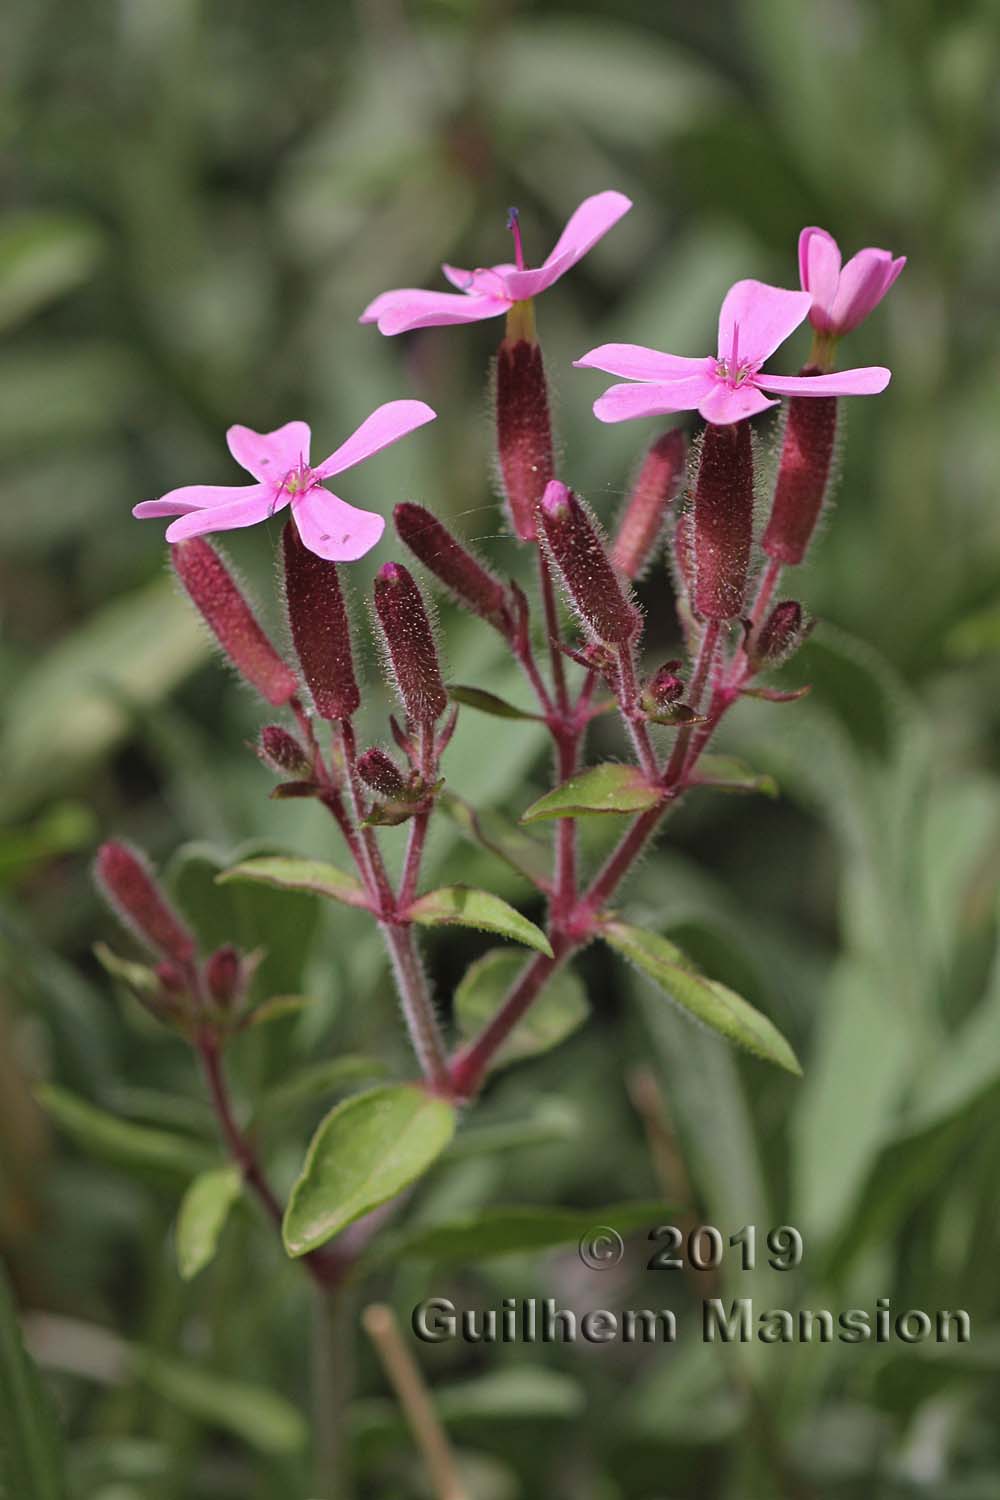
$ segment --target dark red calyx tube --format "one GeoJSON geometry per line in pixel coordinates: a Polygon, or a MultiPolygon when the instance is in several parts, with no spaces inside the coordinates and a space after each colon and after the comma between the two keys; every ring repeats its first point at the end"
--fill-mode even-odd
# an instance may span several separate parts
{"type": "Polygon", "coordinates": [[[776,667],[788,660],[805,640],[811,629],[811,624],[805,616],[802,606],[798,601],[788,600],[777,603],[749,643],[748,654],[751,665],[755,671],[776,667]]]}
{"type": "Polygon", "coordinates": [[[358,758],[356,768],[361,778],[367,786],[381,796],[389,798],[400,798],[406,795],[408,788],[408,783],[404,774],[394,760],[379,747],[371,747],[358,758]]]}
{"type": "Polygon", "coordinates": [[[171,560],[177,576],[234,667],[272,706],[281,707],[295,695],[298,685],[291,667],[283,660],[262,629],[250,605],[234,579],[221,553],[200,536],[171,546],[171,560]]]}
{"type": "MultiPolygon", "coordinates": [[[[788,400],[784,431],[772,509],[762,541],[763,551],[774,560],[787,565],[794,565],[802,562],[816,528],[829,487],[837,430],[838,405],[836,397],[795,396],[788,400]]],[[[802,373],[807,375],[819,373],[814,367],[808,365],[802,373]]]]}
{"type": "Polygon", "coordinates": [[[284,529],[283,538],[286,607],[295,650],[317,713],[321,718],[331,721],[350,719],[360,706],[360,695],[355,675],[350,625],[336,564],[319,557],[304,546],[293,521],[288,521],[284,529]]]}
{"type": "Polygon", "coordinates": [[[260,732],[258,750],[260,757],[274,770],[282,774],[301,775],[308,773],[311,769],[310,761],[304,749],[294,735],[280,725],[271,724],[263,727],[260,732]]]}
{"type": "Polygon", "coordinates": [[[665,518],[681,487],[684,478],[688,443],[682,429],[673,429],[656,440],[645,457],[620,520],[611,555],[613,564],[633,580],[641,577],[654,555],[663,531],[665,518]]]}
{"type": "Polygon", "coordinates": [[[523,312],[515,318],[514,311],[527,305],[517,303],[508,319],[507,335],[500,346],[497,359],[495,389],[498,456],[509,517],[516,536],[528,542],[536,538],[536,513],[545,489],[555,470],[548,391],[541,349],[533,333],[533,319],[523,312]]]}
{"type": "Polygon", "coordinates": [[[693,603],[696,613],[704,619],[723,620],[738,618],[743,613],[751,552],[753,529],[754,489],[752,443],[747,421],[729,425],[708,424],[704,433],[695,488],[693,514],[693,541],[695,584],[693,603]]]}
{"type": "Polygon", "coordinates": [[[95,860],[95,876],[102,893],[118,916],[146,946],[183,967],[189,965],[196,953],[196,939],[168,900],[144,857],[132,848],[118,841],[108,841],[101,846],[95,860]]]}
{"type": "Polygon", "coordinates": [[[402,541],[418,559],[445,587],[457,602],[503,631],[508,621],[505,590],[499,581],[466,546],[459,542],[432,512],[414,503],[406,502],[395,506],[394,517],[396,529],[402,541]]]}
{"type": "Polygon", "coordinates": [[[244,967],[238,950],[231,944],[225,944],[210,955],[205,965],[205,980],[212,999],[221,1006],[228,1007],[241,996],[244,986],[244,967]]]}
{"type": "Polygon", "coordinates": [[[430,618],[419,589],[412,575],[403,565],[389,562],[380,569],[374,582],[374,603],[397,689],[408,718],[418,724],[431,724],[447,710],[448,700],[441,673],[438,653],[430,618]]]}
{"type": "Polygon", "coordinates": [[[599,641],[616,645],[628,644],[637,634],[641,625],[639,613],[628,597],[609,559],[605,542],[596,521],[582,501],[560,481],[550,481],[538,511],[545,544],[560,574],[573,606],[599,641]]]}

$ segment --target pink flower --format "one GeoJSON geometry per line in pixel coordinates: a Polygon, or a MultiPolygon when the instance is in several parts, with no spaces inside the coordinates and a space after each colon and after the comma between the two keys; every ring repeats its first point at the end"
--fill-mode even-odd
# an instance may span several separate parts
{"type": "Polygon", "coordinates": [[[802,230],[799,239],[799,261],[801,285],[812,297],[809,319],[813,327],[822,334],[837,336],[850,332],[872,312],[894,283],[906,263],[906,257],[893,258],[889,252],[878,248],[867,248],[860,251],[842,267],[840,249],[832,236],[822,228],[808,227],[802,230]]]}
{"type": "Polygon", "coordinates": [[[585,199],[571,216],[555,246],[541,267],[529,270],[524,268],[517,214],[512,209],[509,224],[514,234],[516,264],[504,263],[471,271],[443,265],[444,275],[459,291],[450,293],[406,288],[388,291],[373,299],[358,321],[376,324],[383,335],[393,335],[418,328],[475,322],[506,314],[515,302],[530,299],[554,284],[593,247],[632,206],[630,199],[615,191],[606,191],[585,199]]]}
{"type": "Polygon", "coordinates": [[[386,524],[382,516],[352,506],[325,488],[322,482],[358,464],[434,418],[437,414],[421,400],[399,400],[379,406],[340,447],[315,468],[309,466],[310,428],[305,422],[293,421],[266,435],[241,426],[230,427],[226,439],[232,456],[257,482],[241,487],[194,485],[175,489],[159,499],[139,503],[132,511],[137,518],[179,516],[167,529],[166,540],[172,544],[202,534],[244,527],[268,519],[290,504],[302,543],[319,557],[336,562],[355,561],[378,543],[386,524]]]}
{"type": "Polygon", "coordinates": [[[831,374],[791,377],[767,375],[759,367],[806,318],[812,301],[809,292],[778,289],[755,280],[742,280],[728,291],[719,316],[718,355],[692,358],[672,355],[632,344],[603,344],[575,362],[578,367],[595,368],[641,383],[614,385],[593,405],[596,417],[608,423],[696,408],[707,422],[723,425],[747,418],[775,404],[764,392],[807,396],[880,393],[890,381],[890,370],[880,367],[868,367],[831,374]]]}

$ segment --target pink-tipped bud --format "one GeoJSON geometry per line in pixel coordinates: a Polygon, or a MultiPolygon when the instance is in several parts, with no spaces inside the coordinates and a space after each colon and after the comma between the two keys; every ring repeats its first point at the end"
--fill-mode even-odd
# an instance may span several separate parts
{"type": "Polygon", "coordinates": [[[196,950],[195,939],[178,914],[174,911],[144,858],[135,850],[118,841],[108,841],[99,848],[95,863],[95,876],[103,894],[120,918],[144,944],[182,967],[188,965],[196,950]]]}
{"type": "Polygon", "coordinates": [[[754,494],[751,436],[748,424],[744,421],[724,426],[709,423],[705,429],[695,490],[693,515],[695,578],[693,603],[696,613],[705,619],[722,620],[737,618],[743,613],[752,541],[754,494]]]}
{"type": "Polygon", "coordinates": [[[604,540],[596,522],[583,502],[559,481],[551,481],[546,488],[538,511],[546,545],[561,575],[570,599],[588,627],[599,641],[621,645],[630,642],[638,632],[641,622],[638,612],[627,596],[609,560],[604,540]]]}
{"type": "Polygon", "coordinates": [[[498,454],[508,512],[514,532],[522,540],[534,540],[536,536],[536,513],[546,486],[553,477],[555,468],[546,378],[540,346],[533,338],[507,338],[499,346],[496,371],[496,419],[498,454]]]}
{"type": "Polygon", "coordinates": [[[680,699],[683,693],[685,685],[682,679],[676,674],[676,670],[682,663],[678,660],[671,660],[661,666],[649,681],[646,691],[652,704],[659,708],[667,707],[680,699]]]}
{"type": "Polygon", "coordinates": [[[211,954],[205,964],[205,979],[211,997],[218,1004],[224,1007],[231,1005],[239,996],[242,990],[244,981],[244,969],[238,950],[231,944],[226,944],[211,954]]]}
{"type": "Polygon", "coordinates": [[[349,719],[360,706],[360,695],[354,671],[350,624],[341,588],[336,564],[321,558],[304,546],[293,522],[289,520],[283,532],[286,607],[296,652],[317,713],[322,718],[330,721],[349,719]]]}
{"type": "Polygon", "coordinates": [[[371,747],[358,758],[356,768],[362,780],[374,791],[381,796],[389,798],[399,798],[405,796],[407,789],[407,782],[401,770],[388,754],[378,747],[371,747]]]}
{"type": "Polygon", "coordinates": [[[687,439],[682,429],[672,429],[660,437],[651,447],[643,463],[620,521],[612,552],[612,563],[633,580],[641,577],[653,556],[662,533],[666,513],[679,492],[684,476],[687,451],[687,439]]]}
{"type": "Polygon", "coordinates": [[[220,553],[201,536],[171,546],[172,562],[178,577],[229,659],[242,676],[274,707],[281,707],[296,694],[297,684],[294,674],[266,636],[220,553]]]}
{"type": "Polygon", "coordinates": [[[426,568],[445,586],[455,601],[503,631],[507,617],[504,588],[471,551],[461,544],[430,511],[414,503],[407,502],[395,506],[394,517],[397,532],[404,543],[426,568]]]}
{"type": "Polygon", "coordinates": [[[793,600],[786,600],[778,603],[766,618],[749,647],[748,654],[752,668],[758,670],[777,667],[787,660],[802,644],[811,629],[811,623],[806,618],[801,604],[793,600]]]}
{"type": "MultiPolygon", "coordinates": [[[[792,397],[788,402],[785,426],[772,510],[762,541],[763,550],[777,562],[794,565],[803,560],[821,513],[829,482],[835,444],[837,420],[837,400],[833,397],[792,397]]],[[[817,373],[811,366],[804,373],[817,373]]]]}
{"type": "Polygon", "coordinates": [[[287,730],[280,725],[272,724],[263,727],[260,732],[258,751],[260,756],[272,769],[281,774],[302,775],[310,772],[311,767],[309,759],[299,741],[287,730]]]}
{"type": "Polygon", "coordinates": [[[401,565],[389,562],[380,569],[374,582],[374,602],[399,695],[410,721],[420,724],[432,723],[447,710],[448,700],[441,673],[436,644],[430,619],[418,586],[409,571],[401,565]]]}

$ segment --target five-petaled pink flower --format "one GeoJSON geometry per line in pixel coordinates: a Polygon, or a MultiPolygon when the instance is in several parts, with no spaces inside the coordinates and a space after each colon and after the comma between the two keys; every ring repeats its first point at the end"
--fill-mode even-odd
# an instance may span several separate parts
{"type": "Polygon", "coordinates": [[[830,396],[879,393],[888,385],[891,371],[882,367],[867,367],[830,374],[789,377],[769,375],[759,368],[808,315],[812,299],[810,292],[783,290],[752,279],[738,282],[728,291],[719,314],[718,355],[692,358],[663,353],[637,345],[611,344],[598,347],[575,362],[576,366],[601,370],[639,383],[614,385],[594,403],[595,416],[608,423],[694,409],[707,421],[720,426],[747,418],[775,404],[764,391],[781,395],[830,396]]]}
{"type": "Polygon", "coordinates": [[[172,543],[206,533],[244,527],[268,519],[289,504],[303,544],[321,558],[338,562],[353,561],[368,553],[379,541],[386,523],[382,516],[350,505],[324,487],[323,481],[356,465],[436,417],[435,411],[419,400],[397,400],[378,407],[339,448],[315,468],[309,465],[311,430],[305,422],[293,421],[268,434],[260,434],[242,426],[231,426],[226,435],[232,457],[255,478],[255,484],[237,487],[193,485],[173,490],[159,499],[139,503],[132,511],[137,518],[178,516],[167,529],[166,540],[172,543]]]}
{"type": "Polygon", "coordinates": [[[800,233],[798,250],[801,286],[811,294],[812,304],[809,314],[811,325],[821,334],[836,336],[848,333],[867,317],[885,296],[906,264],[906,257],[893,258],[889,251],[871,247],[861,250],[843,266],[839,245],[827,231],[816,227],[807,227],[800,233]]]}
{"type": "Polygon", "coordinates": [[[511,210],[510,226],[514,233],[516,261],[470,271],[443,265],[444,275],[459,291],[450,293],[407,288],[388,291],[373,299],[358,321],[376,324],[383,335],[393,335],[419,328],[474,322],[506,314],[515,302],[530,299],[554,284],[594,246],[632,206],[631,201],[618,191],[606,191],[587,198],[572,214],[550,255],[538,269],[525,269],[516,212],[511,210]]]}

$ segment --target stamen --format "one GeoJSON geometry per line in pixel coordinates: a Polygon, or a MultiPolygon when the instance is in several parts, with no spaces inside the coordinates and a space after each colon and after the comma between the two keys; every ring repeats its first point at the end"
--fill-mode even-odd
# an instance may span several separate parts
{"type": "Polygon", "coordinates": [[[734,379],[738,377],[739,365],[739,323],[734,321],[731,354],[729,368],[734,379]]]}
{"type": "Polygon", "coordinates": [[[523,271],[525,266],[519,219],[519,210],[513,206],[508,209],[507,228],[513,234],[515,254],[515,262],[518,271],[523,271]]]}

